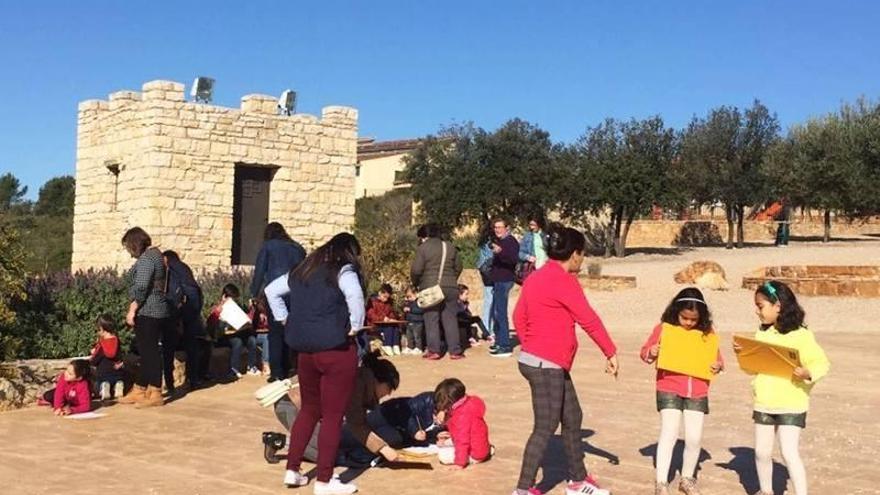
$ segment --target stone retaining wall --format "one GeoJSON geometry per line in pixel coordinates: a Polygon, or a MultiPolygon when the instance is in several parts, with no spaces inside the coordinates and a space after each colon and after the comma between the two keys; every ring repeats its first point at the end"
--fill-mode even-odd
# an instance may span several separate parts
{"type": "Polygon", "coordinates": [[[875,298],[880,296],[880,266],[808,266],[779,266],[765,267],[754,272],[743,278],[742,287],[753,291],[767,280],[776,280],[786,283],[796,294],[811,296],[830,296],[875,298]]]}

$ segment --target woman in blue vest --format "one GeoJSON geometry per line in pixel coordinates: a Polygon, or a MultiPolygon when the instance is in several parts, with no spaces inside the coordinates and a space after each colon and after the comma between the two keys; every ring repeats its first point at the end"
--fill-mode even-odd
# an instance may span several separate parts
{"type": "MultiPolygon", "coordinates": [[[[341,232],[312,253],[288,275],[274,280],[265,290],[274,318],[285,320],[285,340],[292,350],[298,352],[298,374],[302,407],[293,425],[284,484],[288,486],[303,486],[309,481],[299,468],[312,433],[320,421],[321,428],[318,436],[317,479],[314,490],[315,494],[352,493],[358,490],[354,484],[342,482],[332,474],[340,441],[343,419],[353,400],[362,397],[361,403],[370,403],[397,387],[397,379],[379,386],[376,375],[370,370],[381,365],[366,366],[359,371],[357,348],[353,335],[363,324],[365,313],[364,290],[360,267],[360,245],[353,235],[341,232]],[[287,292],[289,314],[284,311],[283,296],[287,292]],[[358,380],[358,374],[366,374],[365,379],[358,380]],[[368,384],[356,388],[356,383],[368,384]]],[[[396,452],[379,439],[370,440],[369,430],[364,429],[362,435],[367,447],[391,459],[396,458],[396,452]]],[[[349,412],[349,421],[356,415],[349,412]]]]}

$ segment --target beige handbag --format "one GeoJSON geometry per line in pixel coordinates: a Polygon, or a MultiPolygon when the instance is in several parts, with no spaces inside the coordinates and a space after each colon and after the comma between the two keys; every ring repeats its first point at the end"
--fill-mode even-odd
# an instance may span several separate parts
{"type": "Polygon", "coordinates": [[[417,304],[423,309],[427,309],[435,306],[444,301],[445,296],[440,285],[445,266],[445,262],[447,251],[446,243],[442,240],[442,254],[440,270],[438,276],[437,284],[428,288],[419,291],[417,295],[417,304]]]}

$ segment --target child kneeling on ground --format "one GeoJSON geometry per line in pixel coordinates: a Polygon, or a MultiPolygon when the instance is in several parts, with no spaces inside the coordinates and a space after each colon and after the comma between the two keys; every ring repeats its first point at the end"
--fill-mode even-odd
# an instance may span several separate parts
{"type": "Polygon", "coordinates": [[[434,402],[438,422],[445,424],[450,436],[438,441],[438,458],[441,464],[449,465],[454,468],[461,469],[473,464],[485,462],[490,458],[493,449],[489,442],[488,427],[485,418],[486,406],[482,399],[473,395],[467,395],[465,385],[457,378],[448,378],[439,383],[434,392],[434,402]]]}

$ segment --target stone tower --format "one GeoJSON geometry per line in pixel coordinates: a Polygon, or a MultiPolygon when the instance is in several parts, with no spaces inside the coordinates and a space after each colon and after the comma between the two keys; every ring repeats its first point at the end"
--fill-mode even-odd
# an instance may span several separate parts
{"type": "Polygon", "coordinates": [[[142,92],[121,91],[110,94],[108,100],[88,100],[79,104],[72,269],[129,266],[133,261],[120,245],[121,235],[132,226],[144,227],[159,248],[176,250],[194,268],[252,264],[267,221],[280,221],[291,235],[308,249],[354,224],[354,189],[357,137],[357,110],[339,106],[323,107],[321,119],[306,114],[277,115],[276,97],[254,94],[242,97],[240,110],[184,101],[184,84],[154,80],[143,85],[142,92]]]}

